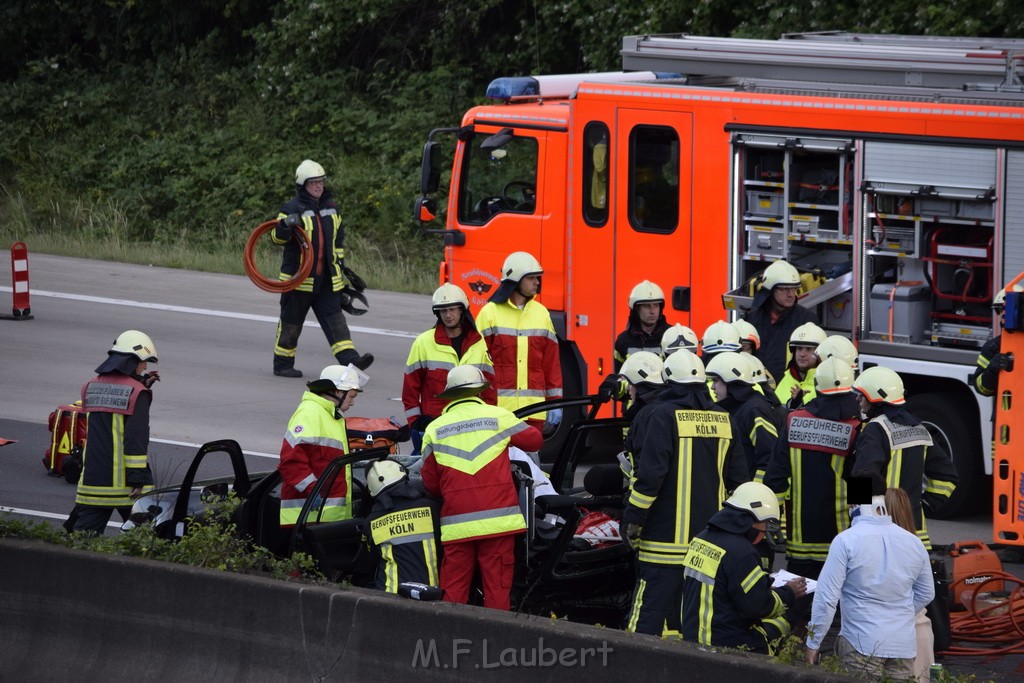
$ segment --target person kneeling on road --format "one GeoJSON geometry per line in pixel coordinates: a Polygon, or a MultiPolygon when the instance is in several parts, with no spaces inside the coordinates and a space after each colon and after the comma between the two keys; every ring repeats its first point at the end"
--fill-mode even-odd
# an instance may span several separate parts
{"type": "Polygon", "coordinates": [[[707,528],[693,539],[684,566],[682,625],[684,639],[706,646],[743,648],[757,653],[768,654],[774,641],[788,634],[789,625],[784,615],[790,605],[806,593],[806,579],[799,577],[778,588],[772,588],[772,579],[763,569],[756,545],[762,541],[771,525],[778,525],[780,510],[776,495],[764,484],[748,482],[739,486],[709,522],[707,528]]]}
{"type": "Polygon", "coordinates": [[[503,408],[486,404],[478,397],[490,386],[479,369],[469,364],[453,368],[448,374],[445,391],[437,396],[451,401],[424,432],[423,459],[420,471],[426,492],[442,499],[441,535],[444,554],[441,569],[441,584],[448,602],[467,603],[474,573],[479,568],[486,607],[504,610],[510,609],[510,590],[513,578],[515,537],[527,530],[512,475],[508,451],[510,445],[529,451],[538,451],[544,443],[542,434],[503,408]]]}
{"type": "MultiPolygon", "coordinates": [[[[333,365],[324,368],[318,380],[309,382],[298,407],[291,418],[282,445],[278,467],[283,481],[281,491],[280,526],[285,527],[295,526],[307,495],[326,468],[333,460],[349,450],[344,414],[354,403],[357,395],[370,379],[352,364],[347,366],[333,365]]],[[[349,519],[352,515],[352,501],[349,493],[352,489],[351,466],[345,466],[344,473],[337,476],[325,500],[318,502],[319,515],[314,521],[323,522],[349,519]]]]}
{"type": "Polygon", "coordinates": [[[397,594],[400,583],[413,582],[430,586],[440,586],[438,564],[440,544],[440,501],[425,495],[421,490],[410,483],[407,469],[393,460],[374,461],[366,470],[367,487],[374,500],[372,509],[366,520],[367,541],[376,562],[374,588],[397,594]]]}

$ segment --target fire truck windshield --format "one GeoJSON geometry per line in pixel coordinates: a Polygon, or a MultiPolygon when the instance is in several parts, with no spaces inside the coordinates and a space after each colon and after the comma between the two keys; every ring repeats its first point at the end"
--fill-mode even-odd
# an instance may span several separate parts
{"type": "Polygon", "coordinates": [[[535,138],[523,135],[516,135],[499,148],[486,150],[481,148],[481,142],[488,137],[484,134],[475,136],[466,142],[462,160],[458,204],[458,216],[461,223],[481,225],[500,213],[509,212],[532,214],[536,209],[536,185],[538,158],[538,144],[535,138]]]}

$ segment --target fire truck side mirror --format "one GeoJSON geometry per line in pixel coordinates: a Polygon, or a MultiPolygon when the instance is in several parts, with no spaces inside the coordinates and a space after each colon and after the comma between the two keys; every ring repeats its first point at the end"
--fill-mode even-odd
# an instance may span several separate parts
{"type": "Polygon", "coordinates": [[[690,287],[684,286],[675,286],[672,291],[671,303],[674,310],[685,312],[689,312],[691,305],[691,292],[690,287]]]}
{"type": "Polygon", "coordinates": [[[439,143],[435,141],[427,141],[424,146],[421,163],[421,194],[425,195],[434,193],[438,191],[440,182],[440,155],[438,147],[439,143]]]}
{"type": "Polygon", "coordinates": [[[430,198],[421,196],[415,200],[413,216],[415,220],[424,223],[432,222],[436,217],[436,204],[434,200],[430,198]]]}

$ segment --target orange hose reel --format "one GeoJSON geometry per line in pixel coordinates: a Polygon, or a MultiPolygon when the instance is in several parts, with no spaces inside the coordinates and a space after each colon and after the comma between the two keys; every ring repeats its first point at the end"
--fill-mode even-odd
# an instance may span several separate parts
{"type": "Polygon", "coordinates": [[[311,245],[304,229],[300,226],[294,227],[293,232],[300,246],[300,265],[295,275],[286,280],[271,279],[262,275],[257,268],[255,262],[255,250],[260,238],[275,228],[278,224],[278,220],[271,220],[262,223],[254,229],[248,238],[243,253],[243,263],[247,276],[259,289],[273,293],[281,293],[291,291],[297,288],[311,273],[313,264],[311,245]]]}

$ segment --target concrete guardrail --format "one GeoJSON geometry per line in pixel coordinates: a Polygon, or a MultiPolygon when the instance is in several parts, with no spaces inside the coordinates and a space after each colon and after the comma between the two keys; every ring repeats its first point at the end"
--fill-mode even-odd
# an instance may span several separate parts
{"type": "Polygon", "coordinates": [[[555,620],[437,602],[424,603],[362,589],[335,589],[75,550],[38,542],[0,540],[0,678],[21,681],[206,681],[499,680],[564,681],[568,678],[601,681],[713,680],[718,683],[782,680],[793,682],[836,680],[836,676],[806,668],[789,667],[756,655],[704,651],[692,645],[555,620]]]}

